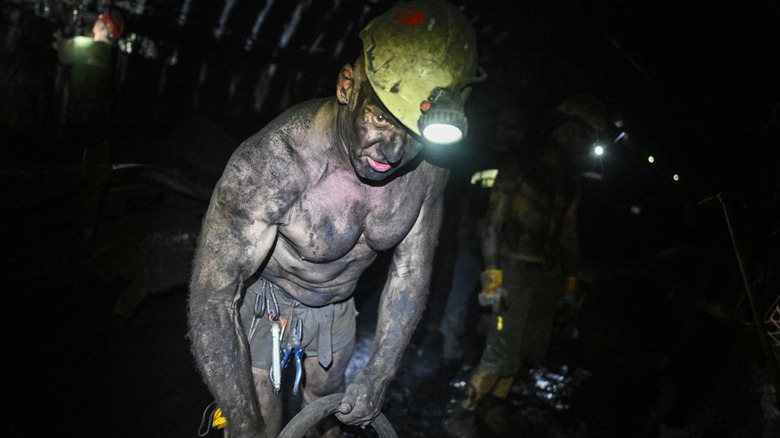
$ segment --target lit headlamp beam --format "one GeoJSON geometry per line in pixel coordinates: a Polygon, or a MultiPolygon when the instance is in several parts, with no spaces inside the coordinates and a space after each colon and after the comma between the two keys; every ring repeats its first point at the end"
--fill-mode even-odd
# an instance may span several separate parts
{"type": "Polygon", "coordinates": [[[487,80],[487,74],[481,67],[477,66],[478,76],[464,79],[449,89],[435,88],[427,100],[420,105],[424,113],[418,121],[420,132],[427,141],[440,144],[450,144],[458,142],[465,137],[467,129],[467,120],[464,113],[464,102],[462,98],[462,90],[470,84],[487,80]]]}

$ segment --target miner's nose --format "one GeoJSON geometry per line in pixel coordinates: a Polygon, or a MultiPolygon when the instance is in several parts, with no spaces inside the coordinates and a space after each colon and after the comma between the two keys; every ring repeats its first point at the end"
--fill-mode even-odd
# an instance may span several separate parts
{"type": "Polygon", "coordinates": [[[404,152],[404,140],[402,135],[396,135],[387,142],[380,146],[380,150],[386,159],[390,164],[394,164],[398,162],[403,158],[404,152]]]}

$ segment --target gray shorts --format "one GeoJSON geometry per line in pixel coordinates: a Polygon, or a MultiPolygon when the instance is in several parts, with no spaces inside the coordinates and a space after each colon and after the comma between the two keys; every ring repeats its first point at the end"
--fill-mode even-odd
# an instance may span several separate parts
{"type": "Polygon", "coordinates": [[[284,348],[288,342],[293,346],[293,328],[300,319],[302,330],[302,344],[306,356],[317,356],[321,338],[320,333],[321,329],[320,324],[324,312],[333,312],[330,333],[322,333],[330,339],[332,352],[338,351],[348,345],[355,338],[357,312],[353,298],[340,302],[320,307],[309,307],[293,299],[280,287],[261,277],[258,281],[248,288],[240,308],[240,317],[242,326],[249,343],[252,367],[270,371],[273,345],[270,323],[267,310],[262,313],[259,318],[255,318],[255,307],[259,296],[262,301],[264,288],[266,297],[270,298],[271,292],[276,299],[281,315],[287,322],[279,347],[284,348]],[[254,319],[257,319],[251,339],[249,336],[254,319]]]}

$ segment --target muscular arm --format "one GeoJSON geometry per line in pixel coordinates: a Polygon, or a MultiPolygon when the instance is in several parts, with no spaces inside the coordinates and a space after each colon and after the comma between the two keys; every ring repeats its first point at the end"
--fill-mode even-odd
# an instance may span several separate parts
{"type": "Polygon", "coordinates": [[[501,174],[499,173],[496,183],[491,193],[489,206],[482,237],[482,253],[484,269],[488,270],[493,269],[499,269],[499,242],[501,229],[509,213],[509,208],[511,200],[501,180],[501,174]]]}
{"type": "Polygon", "coordinates": [[[249,436],[263,431],[258,408],[255,401],[248,347],[240,325],[237,306],[244,280],[256,270],[269,252],[276,237],[277,226],[273,219],[278,216],[285,194],[278,189],[269,187],[264,174],[274,170],[251,165],[253,160],[234,155],[216,188],[204,221],[195,258],[188,305],[189,335],[198,367],[228,422],[228,427],[231,437],[249,436]]]}
{"type": "Polygon", "coordinates": [[[576,276],[578,267],[579,249],[579,242],[577,228],[577,223],[578,209],[581,197],[581,188],[578,184],[576,188],[573,199],[566,212],[563,220],[561,238],[561,264],[564,275],[571,276],[576,276]]]}
{"type": "Polygon", "coordinates": [[[379,414],[387,387],[397,371],[405,349],[423,313],[427,299],[435,249],[442,218],[443,202],[443,189],[447,177],[442,175],[437,181],[423,205],[415,225],[401,243],[396,247],[387,281],[381,295],[376,332],[373,340],[371,356],[366,366],[349,385],[337,416],[345,424],[361,425],[369,423],[379,414]]]}

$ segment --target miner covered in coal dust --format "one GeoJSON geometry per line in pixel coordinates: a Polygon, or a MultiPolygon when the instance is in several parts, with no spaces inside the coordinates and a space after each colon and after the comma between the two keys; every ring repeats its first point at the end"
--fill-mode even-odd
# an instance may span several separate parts
{"type": "Polygon", "coordinates": [[[575,300],[579,259],[579,240],[577,228],[577,213],[582,191],[579,173],[589,168],[590,151],[606,127],[606,107],[599,99],[588,95],[575,95],[560,102],[544,124],[540,134],[521,149],[522,155],[519,159],[507,160],[500,166],[490,197],[481,244],[484,270],[481,275],[482,290],[478,296],[480,304],[490,309],[491,316],[485,346],[479,362],[471,372],[463,397],[443,424],[450,437],[465,438],[478,436],[476,417],[480,415],[495,436],[511,436],[511,431],[505,429],[507,422],[500,410],[482,415],[478,408],[486,398],[507,399],[516,378],[524,366],[544,364],[557,315],[560,309],[575,300]]]}
{"type": "MultiPolygon", "coordinates": [[[[190,335],[195,360],[225,420],[229,437],[277,437],[283,424],[279,376],[280,356],[290,367],[297,349],[303,350],[301,387],[304,406],[327,394],[345,392],[335,417],[347,425],[367,425],[380,413],[384,397],[425,305],[435,246],[442,215],[443,190],[448,178],[447,171],[425,160],[426,151],[458,138],[428,138],[426,127],[437,125],[431,118],[444,102],[460,111],[471,84],[484,78],[476,64],[476,43],[473,29],[465,17],[451,5],[437,0],[405,3],[374,19],[360,33],[364,50],[353,64],[344,66],[338,74],[335,97],[311,101],[292,107],[237,147],[215,189],[204,221],[196,254],[188,304],[190,335]],[[391,265],[381,294],[376,331],[368,363],[349,383],[344,373],[354,350],[356,313],[352,296],[361,273],[385,250],[393,250],[391,265]]],[[[325,434],[339,434],[333,426],[325,434]]],[[[445,126],[444,135],[454,132],[445,126]]]]}

